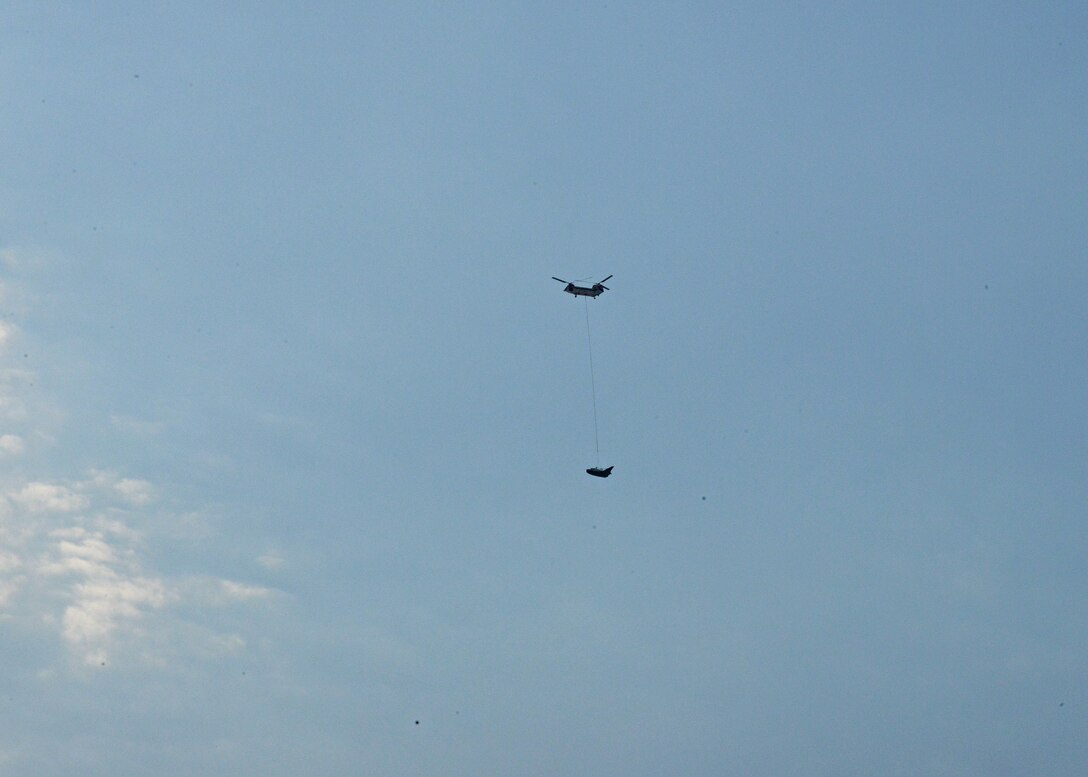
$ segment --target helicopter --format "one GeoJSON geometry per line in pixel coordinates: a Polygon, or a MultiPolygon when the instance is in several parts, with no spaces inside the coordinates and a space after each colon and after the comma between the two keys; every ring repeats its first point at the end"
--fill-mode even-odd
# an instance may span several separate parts
{"type": "Polygon", "coordinates": [[[610,275],[596,283],[591,287],[583,287],[556,277],[552,275],[552,279],[566,284],[564,291],[575,296],[585,296],[595,298],[601,294],[606,290],[610,290],[602,284],[614,276],[610,275]]]}

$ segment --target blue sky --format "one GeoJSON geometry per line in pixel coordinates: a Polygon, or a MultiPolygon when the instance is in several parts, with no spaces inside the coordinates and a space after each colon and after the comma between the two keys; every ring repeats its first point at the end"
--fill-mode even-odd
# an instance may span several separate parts
{"type": "Polygon", "coordinates": [[[284,774],[921,775],[1074,774],[1088,763],[1086,436],[1086,19],[1076,3],[765,4],[239,4],[9,3],[0,34],[0,775],[284,774]],[[605,481],[584,475],[595,459],[583,306],[549,277],[600,279],[613,290],[590,303],[605,481]]]}

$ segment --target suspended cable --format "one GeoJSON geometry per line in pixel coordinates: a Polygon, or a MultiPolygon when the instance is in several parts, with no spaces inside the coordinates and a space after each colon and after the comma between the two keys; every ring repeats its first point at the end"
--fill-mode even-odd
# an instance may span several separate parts
{"type": "Polygon", "coordinates": [[[594,431],[596,455],[596,463],[598,467],[600,463],[599,448],[599,440],[596,399],[595,390],[595,381],[593,361],[592,346],[588,306],[588,297],[584,297],[586,321],[590,371],[593,408],[594,431]]]}

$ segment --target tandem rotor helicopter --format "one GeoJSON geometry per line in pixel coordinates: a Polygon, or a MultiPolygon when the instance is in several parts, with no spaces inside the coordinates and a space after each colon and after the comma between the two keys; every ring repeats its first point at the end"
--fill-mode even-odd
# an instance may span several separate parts
{"type": "Polygon", "coordinates": [[[564,291],[575,296],[583,296],[595,298],[604,292],[610,289],[602,284],[614,276],[610,275],[590,287],[583,287],[556,277],[552,275],[552,279],[566,284],[564,291]]]}

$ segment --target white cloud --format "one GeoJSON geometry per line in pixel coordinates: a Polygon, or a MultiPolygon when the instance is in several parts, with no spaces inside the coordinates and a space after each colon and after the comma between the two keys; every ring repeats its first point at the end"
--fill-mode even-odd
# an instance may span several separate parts
{"type": "Polygon", "coordinates": [[[22,438],[13,434],[0,435],[0,451],[12,455],[18,455],[22,453],[24,449],[24,442],[22,438]]]}
{"type": "Polygon", "coordinates": [[[74,492],[66,486],[35,481],[28,483],[20,490],[8,497],[30,513],[56,512],[71,512],[85,509],[88,503],[87,499],[82,495],[74,492]]]}
{"type": "Polygon", "coordinates": [[[239,604],[252,603],[269,600],[279,593],[275,589],[218,577],[198,577],[194,576],[180,583],[179,591],[186,601],[205,607],[223,607],[239,604]]]}
{"type": "Polygon", "coordinates": [[[207,640],[207,644],[210,650],[221,654],[236,653],[245,649],[247,645],[246,640],[239,635],[235,634],[226,634],[212,637],[207,640]]]}
{"type": "Polygon", "coordinates": [[[226,599],[233,601],[242,601],[258,599],[266,599],[273,593],[271,589],[260,586],[244,584],[229,580],[224,579],[219,581],[221,591],[226,599]]]}
{"type": "Polygon", "coordinates": [[[114,485],[114,489],[129,503],[135,506],[143,506],[153,501],[155,496],[153,487],[148,481],[128,478],[124,478],[114,485]]]}
{"type": "Polygon", "coordinates": [[[154,491],[151,483],[94,471],[87,479],[67,484],[36,481],[10,486],[0,497],[0,556],[0,615],[11,621],[47,626],[80,664],[96,666],[112,661],[115,656],[153,664],[187,649],[190,659],[209,660],[246,649],[245,637],[232,633],[221,634],[195,621],[207,606],[248,605],[273,599],[274,589],[217,577],[168,578],[149,569],[145,535],[135,528],[141,514],[111,506],[119,497],[133,509],[144,506],[154,491]]]}
{"type": "Polygon", "coordinates": [[[98,576],[92,573],[88,575],[88,579],[73,587],[73,602],[65,608],[63,616],[63,636],[77,648],[88,644],[99,647],[116,628],[120,619],[139,619],[146,609],[162,607],[167,599],[165,584],[160,580],[142,577],[123,577],[113,574],[98,576]]]}
{"type": "Polygon", "coordinates": [[[67,540],[62,540],[57,543],[58,551],[67,558],[75,558],[97,564],[107,564],[116,563],[116,556],[112,548],[99,536],[84,537],[81,542],[74,542],[67,540]]]}
{"type": "Polygon", "coordinates": [[[155,490],[151,483],[145,480],[121,477],[115,473],[103,470],[92,470],[90,479],[81,484],[80,490],[86,492],[94,492],[105,499],[112,500],[118,497],[129,506],[142,507],[155,500],[155,490]]]}
{"type": "Polygon", "coordinates": [[[282,568],[286,564],[285,560],[281,554],[275,551],[268,551],[257,558],[257,563],[266,569],[271,570],[277,570],[282,568]]]}

